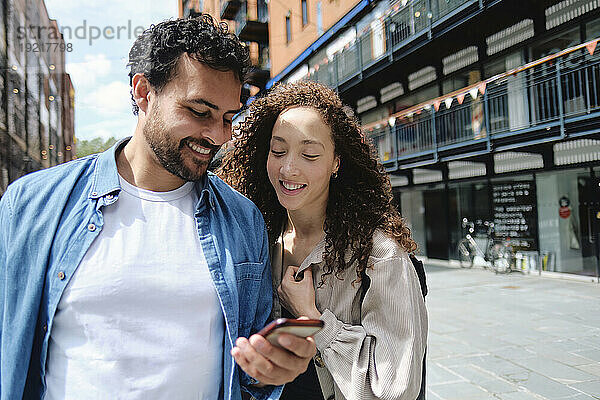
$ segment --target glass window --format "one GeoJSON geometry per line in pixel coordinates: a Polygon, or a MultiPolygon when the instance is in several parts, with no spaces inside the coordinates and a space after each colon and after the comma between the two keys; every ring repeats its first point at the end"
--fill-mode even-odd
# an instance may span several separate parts
{"type": "MultiPolygon", "coordinates": [[[[6,56],[2,54],[6,51],[6,43],[5,29],[4,28],[0,29],[0,55],[4,57],[6,56]]],[[[0,7],[0,22],[3,26],[5,22],[4,15],[4,7],[0,7]]]]}
{"type": "Polygon", "coordinates": [[[434,84],[423,88],[420,88],[416,91],[408,95],[402,97],[396,101],[395,106],[395,112],[405,109],[425,101],[438,97],[439,94],[437,85],[434,84]]]}
{"type": "Polygon", "coordinates": [[[361,122],[364,125],[373,123],[381,120],[385,120],[389,116],[389,112],[387,107],[380,106],[378,108],[365,112],[360,116],[361,122]]]}
{"type": "Polygon", "coordinates": [[[591,40],[595,38],[599,38],[600,36],[600,19],[596,19],[586,24],[586,36],[585,41],[591,40]]]}
{"type": "Polygon", "coordinates": [[[316,6],[317,18],[317,32],[319,36],[323,34],[322,14],[322,5],[321,1],[318,1],[316,6]]]}
{"type": "MultiPolygon", "coordinates": [[[[512,53],[494,59],[484,64],[484,79],[487,79],[491,77],[505,72],[516,67],[520,66],[525,64],[524,51],[522,48],[512,53]]],[[[477,82],[475,81],[471,81],[470,84],[477,82]]]]}
{"type": "Polygon", "coordinates": [[[592,276],[596,276],[596,254],[594,232],[597,226],[597,216],[600,211],[597,200],[598,196],[597,181],[592,178],[587,167],[556,172],[550,172],[537,174],[539,233],[542,268],[546,270],[592,276]]]}
{"type": "Polygon", "coordinates": [[[485,248],[486,235],[487,231],[484,222],[492,221],[492,215],[489,186],[486,180],[473,182],[452,184],[449,185],[449,216],[450,226],[449,230],[450,244],[450,258],[458,258],[457,250],[458,242],[463,238],[466,233],[462,227],[462,220],[465,218],[476,225],[475,239],[480,247],[485,248]]]}
{"type": "Polygon", "coordinates": [[[472,83],[477,81],[473,81],[473,75],[480,76],[479,71],[480,70],[474,69],[472,70],[466,70],[453,75],[449,78],[445,79],[442,84],[443,88],[443,95],[465,87],[472,83]]]}
{"type": "Polygon", "coordinates": [[[308,24],[308,17],[307,0],[301,0],[302,21],[302,25],[305,26],[308,24]]]}
{"type": "Polygon", "coordinates": [[[291,32],[291,13],[288,12],[288,13],[285,18],[286,34],[286,41],[288,44],[291,40],[292,33],[291,32]]]}
{"type": "Polygon", "coordinates": [[[567,48],[581,43],[580,29],[577,27],[570,30],[562,32],[549,38],[544,39],[532,44],[530,50],[531,60],[536,60],[558,52],[567,48]]]}

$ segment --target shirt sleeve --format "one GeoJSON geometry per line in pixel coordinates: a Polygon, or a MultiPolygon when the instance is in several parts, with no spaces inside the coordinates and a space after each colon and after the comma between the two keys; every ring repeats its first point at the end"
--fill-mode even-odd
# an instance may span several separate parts
{"type": "Polygon", "coordinates": [[[361,310],[362,325],[352,325],[341,322],[328,308],[324,310],[321,318],[325,323],[325,328],[315,335],[316,345],[327,368],[339,389],[347,399],[414,400],[419,394],[427,336],[427,314],[418,279],[408,256],[396,256],[378,261],[366,271],[371,281],[370,286],[365,295],[361,310]]]}
{"type": "MultiPolygon", "coordinates": [[[[260,291],[258,295],[258,304],[256,309],[256,313],[251,331],[252,334],[257,332],[263,328],[267,323],[270,317],[273,299],[272,292],[272,283],[271,266],[269,254],[268,237],[264,224],[262,224],[263,234],[262,246],[260,260],[264,267],[262,277],[260,291]]],[[[283,386],[278,386],[268,385],[264,387],[259,387],[253,386],[258,382],[248,375],[240,368],[239,370],[241,387],[245,391],[251,394],[257,400],[278,399],[283,391],[283,386]]]]}
{"type": "MultiPolygon", "coordinates": [[[[0,198],[0,342],[2,342],[3,330],[3,317],[5,301],[5,297],[7,292],[6,283],[6,276],[8,245],[9,229],[11,221],[11,212],[8,194],[5,192],[4,196],[0,198]]],[[[2,353],[0,350],[0,366],[4,363],[2,359],[2,353]]],[[[2,385],[0,383],[0,395],[2,385]]],[[[2,373],[0,376],[4,376],[2,373]]]]}

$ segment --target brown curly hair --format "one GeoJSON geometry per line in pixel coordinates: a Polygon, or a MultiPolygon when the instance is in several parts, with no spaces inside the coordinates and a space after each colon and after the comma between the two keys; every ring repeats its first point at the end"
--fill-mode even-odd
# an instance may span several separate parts
{"type": "Polygon", "coordinates": [[[337,177],[331,179],[324,227],[326,244],[324,255],[324,269],[320,285],[324,283],[326,276],[334,273],[339,279],[342,272],[356,262],[356,282],[360,282],[363,271],[368,267],[368,261],[373,245],[374,230],[379,229],[395,239],[408,253],[413,253],[417,246],[392,202],[393,198],[390,182],[371,144],[365,140],[358,122],[349,108],[345,107],[336,93],[324,85],[314,82],[303,81],[289,84],[280,84],[270,90],[268,94],[253,101],[247,110],[247,116],[238,124],[234,146],[225,156],[217,174],[233,187],[253,201],[263,214],[269,235],[274,242],[279,235],[287,218],[287,212],[279,203],[276,193],[269,180],[266,167],[273,127],[278,117],[283,111],[292,107],[308,107],[317,111],[331,131],[336,154],[341,159],[337,177]],[[351,257],[345,257],[348,250],[351,257]]]}

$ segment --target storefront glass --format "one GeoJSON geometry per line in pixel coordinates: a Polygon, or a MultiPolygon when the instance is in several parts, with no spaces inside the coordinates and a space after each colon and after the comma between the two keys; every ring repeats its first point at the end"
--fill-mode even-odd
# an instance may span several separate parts
{"type": "Polygon", "coordinates": [[[481,181],[449,184],[449,204],[448,208],[449,212],[450,227],[449,232],[449,250],[451,259],[458,259],[457,246],[459,241],[464,237],[466,233],[463,228],[462,223],[464,218],[471,222],[475,223],[475,241],[482,241],[481,245],[485,247],[485,239],[486,231],[485,222],[491,222],[492,211],[490,200],[490,186],[486,180],[481,181]]]}
{"type": "Polygon", "coordinates": [[[596,238],[598,206],[597,189],[594,188],[594,181],[588,168],[542,173],[538,174],[536,180],[538,195],[540,253],[546,256],[546,261],[543,266],[547,270],[593,276],[597,275],[596,238]]]}
{"type": "Polygon", "coordinates": [[[420,248],[419,254],[430,258],[447,259],[458,259],[457,246],[466,233],[462,225],[463,217],[476,224],[475,239],[484,249],[486,240],[486,221],[495,223],[493,239],[498,242],[508,242],[512,247],[523,270],[541,270],[592,276],[598,276],[600,268],[597,255],[600,251],[600,166],[592,168],[575,168],[568,170],[544,172],[462,182],[450,182],[445,188],[443,184],[433,185],[421,190],[405,190],[401,194],[402,215],[407,221],[420,248]]]}
{"type": "Polygon", "coordinates": [[[412,236],[418,246],[417,253],[421,256],[427,256],[425,233],[425,209],[423,199],[423,190],[407,190],[400,193],[401,214],[411,231],[412,236]]]}

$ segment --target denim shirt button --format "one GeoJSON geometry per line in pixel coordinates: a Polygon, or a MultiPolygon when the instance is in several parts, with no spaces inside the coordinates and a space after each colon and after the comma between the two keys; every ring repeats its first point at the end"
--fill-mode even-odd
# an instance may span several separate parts
{"type": "Polygon", "coordinates": [[[48,328],[47,324],[44,324],[42,328],[44,332],[47,332],[48,328]]]}
{"type": "Polygon", "coordinates": [[[92,232],[96,230],[96,225],[92,223],[88,225],[88,230],[92,232]]]}
{"type": "Polygon", "coordinates": [[[112,194],[107,194],[106,197],[107,200],[112,200],[114,197],[114,195],[112,194]]]}
{"type": "Polygon", "coordinates": [[[65,273],[62,271],[61,270],[58,274],[58,278],[61,280],[64,280],[65,278],[65,273]]]}

